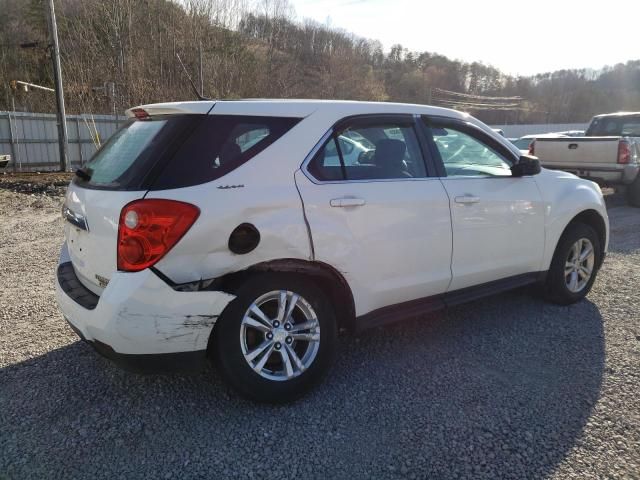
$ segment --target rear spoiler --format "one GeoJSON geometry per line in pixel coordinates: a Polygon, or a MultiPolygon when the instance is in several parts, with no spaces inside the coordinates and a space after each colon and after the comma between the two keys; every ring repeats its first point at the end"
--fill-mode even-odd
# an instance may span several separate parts
{"type": "Polygon", "coordinates": [[[215,101],[195,101],[191,102],[174,102],[142,105],[126,110],[126,115],[131,118],[136,117],[141,119],[141,113],[147,114],[143,116],[167,115],[176,114],[208,114],[216,103],[215,101]]]}

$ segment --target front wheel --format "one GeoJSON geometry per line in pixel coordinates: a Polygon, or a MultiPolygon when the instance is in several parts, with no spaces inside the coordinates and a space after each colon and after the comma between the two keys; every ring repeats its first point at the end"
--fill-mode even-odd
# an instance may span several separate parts
{"type": "Polygon", "coordinates": [[[293,400],[303,394],[318,382],[327,371],[334,353],[336,333],[336,320],[329,301],[322,291],[311,281],[303,277],[288,274],[266,273],[251,278],[237,291],[237,296],[225,310],[217,325],[214,346],[218,365],[227,381],[241,393],[254,400],[268,402],[284,402],[293,400]]]}
{"type": "Polygon", "coordinates": [[[561,238],[556,249],[546,280],[546,289],[547,297],[555,303],[566,305],[574,303],[584,298],[590,290],[595,280],[602,257],[602,252],[599,239],[594,229],[585,224],[577,223],[568,227],[561,238]]]}

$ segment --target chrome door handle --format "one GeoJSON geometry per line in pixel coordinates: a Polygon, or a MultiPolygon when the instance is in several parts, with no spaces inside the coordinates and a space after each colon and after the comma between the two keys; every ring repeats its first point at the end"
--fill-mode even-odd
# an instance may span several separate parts
{"type": "Polygon", "coordinates": [[[480,202],[480,198],[475,196],[469,195],[465,195],[463,196],[459,196],[455,197],[455,202],[461,204],[474,204],[480,202]]]}
{"type": "Polygon", "coordinates": [[[355,197],[343,197],[330,200],[330,206],[335,207],[349,207],[362,206],[366,204],[366,202],[364,199],[355,197]]]}

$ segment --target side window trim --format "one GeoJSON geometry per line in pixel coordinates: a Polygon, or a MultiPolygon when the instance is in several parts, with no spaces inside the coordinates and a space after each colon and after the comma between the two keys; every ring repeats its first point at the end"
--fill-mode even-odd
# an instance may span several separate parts
{"type": "Polygon", "coordinates": [[[428,177],[438,178],[446,176],[446,174],[443,163],[436,145],[435,144],[430,127],[423,120],[423,116],[417,114],[414,116],[415,122],[415,128],[421,148],[423,151],[423,157],[426,164],[427,174],[428,177]]]}
{"type": "Polygon", "coordinates": [[[302,172],[310,181],[316,184],[347,183],[363,183],[397,181],[407,180],[412,181],[438,177],[437,172],[437,163],[430,148],[425,145],[426,138],[422,129],[423,125],[419,115],[406,113],[388,114],[363,114],[344,117],[336,122],[330,127],[307,155],[301,165],[302,172]],[[380,179],[347,179],[346,169],[339,143],[337,139],[340,133],[349,127],[377,123],[392,122],[412,128],[418,142],[419,149],[425,169],[425,177],[416,178],[380,179]],[[335,141],[344,178],[340,180],[319,180],[307,168],[321,149],[325,148],[330,141],[335,141]]]}
{"type": "MultiPolygon", "coordinates": [[[[342,149],[340,145],[339,136],[336,130],[331,137],[335,144],[336,150],[338,154],[343,180],[346,181],[347,179],[347,175],[342,149]]],[[[328,144],[328,140],[325,145],[328,144]]]]}
{"type": "Polygon", "coordinates": [[[396,124],[409,126],[414,124],[414,119],[412,115],[403,113],[397,114],[390,114],[368,114],[354,115],[342,118],[334,124],[333,128],[336,133],[340,132],[348,128],[356,126],[361,127],[383,123],[396,123],[396,124]]]}
{"type": "MultiPolygon", "coordinates": [[[[437,159],[438,169],[441,177],[447,177],[443,160],[433,138],[431,127],[435,126],[443,128],[450,128],[458,130],[468,135],[489,147],[501,156],[513,166],[518,160],[511,151],[492,138],[479,128],[470,123],[446,117],[442,117],[422,115],[422,122],[429,141],[430,148],[437,159]]],[[[506,174],[505,176],[492,176],[486,177],[482,176],[466,177],[467,178],[513,178],[506,174]]],[[[455,177],[459,179],[465,177],[455,177]]]]}

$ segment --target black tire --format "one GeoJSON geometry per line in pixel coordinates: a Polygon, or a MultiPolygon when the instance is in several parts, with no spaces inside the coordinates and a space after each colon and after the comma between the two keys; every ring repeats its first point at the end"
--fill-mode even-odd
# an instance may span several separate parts
{"type": "Polygon", "coordinates": [[[602,259],[602,249],[598,235],[592,227],[582,223],[575,223],[569,225],[557,245],[546,280],[545,287],[545,293],[548,300],[561,305],[567,305],[575,303],[581,300],[589,293],[596,278],[602,259]],[[570,255],[570,251],[575,243],[581,239],[587,239],[592,243],[594,254],[594,263],[591,276],[585,286],[580,291],[576,292],[571,291],[567,285],[565,279],[565,264],[570,255]]]}
{"type": "MultiPolygon", "coordinates": [[[[334,357],[337,329],[334,311],[328,298],[317,285],[306,277],[294,274],[274,273],[265,273],[253,276],[237,290],[236,297],[225,309],[216,325],[212,345],[217,365],[226,381],[242,395],[255,401],[273,403],[282,403],[295,400],[315,386],[326,374],[334,357]],[[250,366],[242,351],[241,340],[242,321],[251,304],[262,296],[270,292],[283,290],[293,292],[307,301],[314,311],[319,322],[320,334],[319,346],[312,362],[307,369],[290,379],[277,381],[263,377],[250,366]]],[[[285,369],[283,359],[273,351],[270,361],[282,362],[281,368],[285,369]]],[[[253,335],[257,336],[267,334],[256,331],[253,335]]],[[[262,343],[266,338],[259,337],[262,343]]]]}
{"type": "Polygon", "coordinates": [[[640,207],[640,173],[632,183],[627,186],[626,191],[626,196],[627,202],[632,206],[636,207],[640,207]]]}

